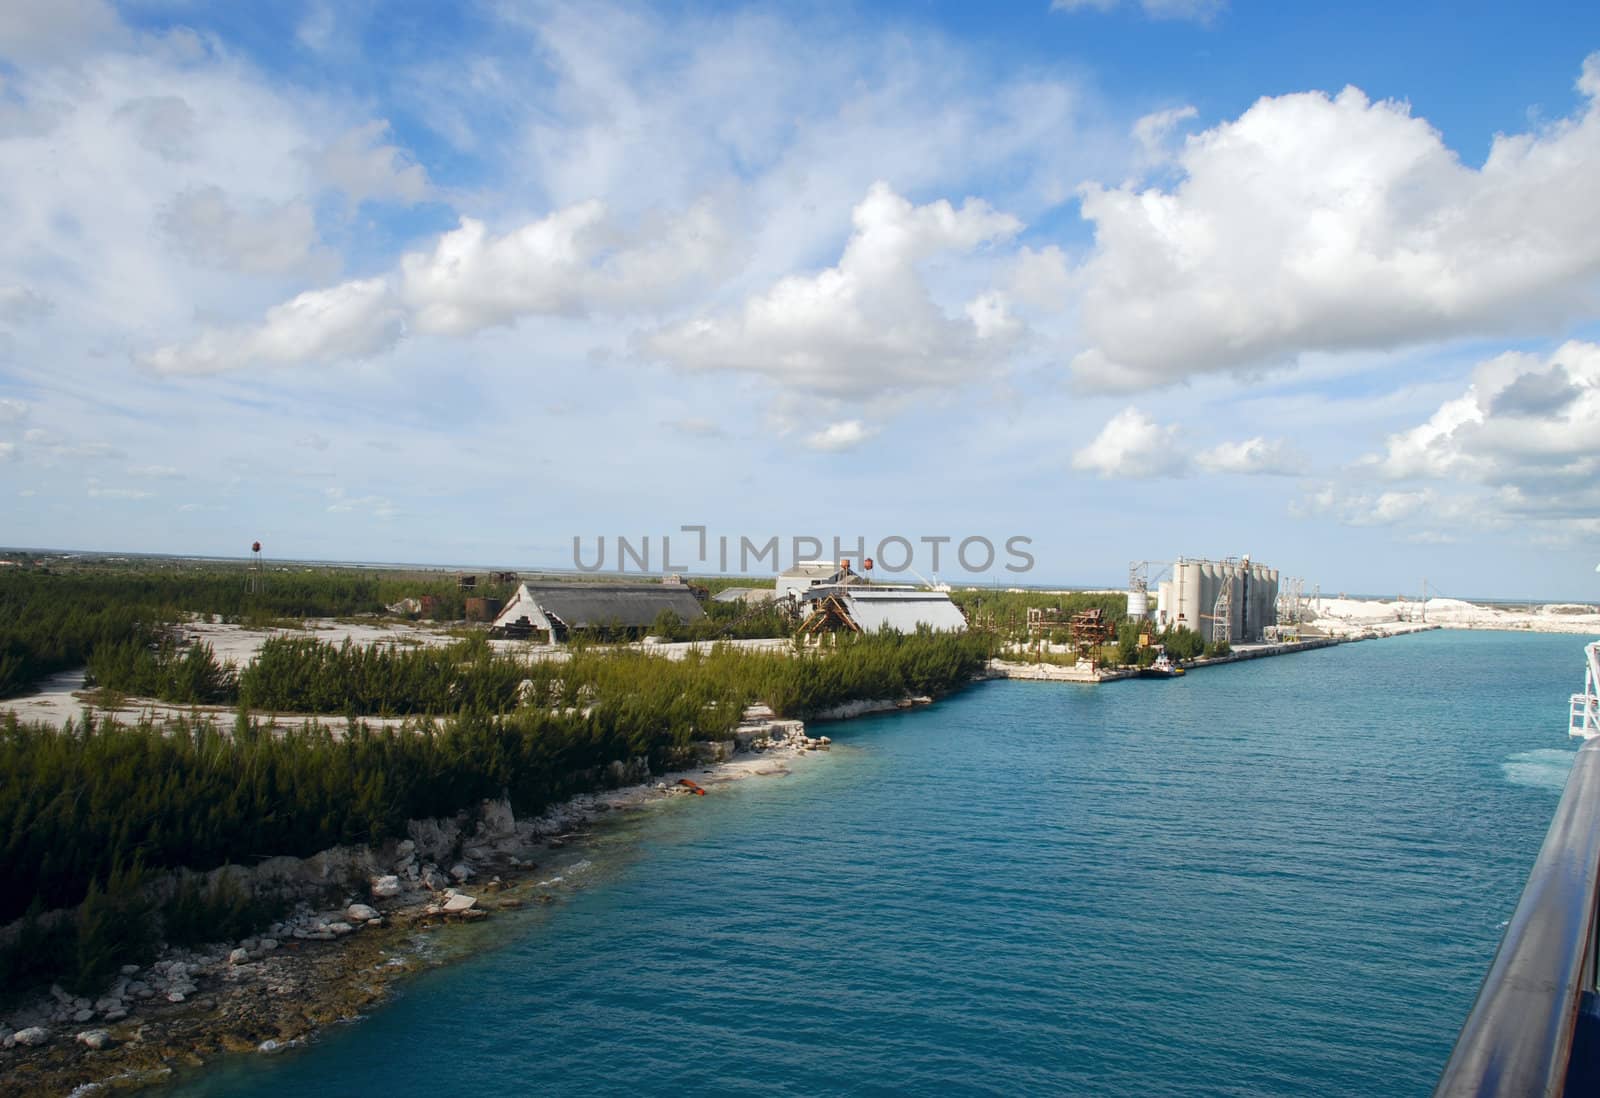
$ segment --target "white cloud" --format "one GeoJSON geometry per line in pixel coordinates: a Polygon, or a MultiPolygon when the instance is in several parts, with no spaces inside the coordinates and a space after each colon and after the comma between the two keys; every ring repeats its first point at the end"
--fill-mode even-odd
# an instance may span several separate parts
{"type": "Polygon", "coordinates": [[[27,287],[21,286],[0,287],[0,322],[12,324],[21,324],[48,316],[53,310],[53,305],[49,299],[27,287]]]}
{"type": "Polygon", "coordinates": [[[833,423],[806,437],[803,443],[807,448],[823,452],[841,452],[855,448],[874,436],[877,432],[876,428],[866,426],[860,420],[853,419],[833,423]]]}
{"type": "Polygon", "coordinates": [[[1364,460],[1379,473],[1392,479],[1455,479],[1497,487],[1496,505],[1511,512],[1579,515],[1600,505],[1600,345],[1573,340],[1545,357],[1519,353],[1504,354],[1479,365],[1463,395],[1445,401],[1425,423],[1390,436],[1384,452],[1364,460]]]}
{"type": "Polygon", "coordinates": [[[1086,288],[1078,309],[1083,333],[1093,344],[1071,364],[1080,379],[1101,387],[1130,388],[1176,381],[1195,374],[1275,364],[1304,351],[1389,347],[1461,335],[1536,330],[1562,318],[1591,313],[1600,298],[1600,203],[1593,198],[1600,151],[1600,60],[1590,57],[1578,86],[1589,99],[1576,115],[1528,133],[1497,137],[1482,168],[1465,167],[1431,127],[1399,102],[1372,102],[1352,87],[1333,97],[1310,92],[1262,99],[1238,118],[1188,139],[1178,161],[1184,177],[1172,190],[1087,186],[1082,211],[1095,226],[1096,249],[1080,273],[1086,288]]]}
{"type": "Polygon", "coordinates": [[[1163,163],[1172,158],[1171,142],[1174,134],[1182,123],[1198,116],[1196,107],[1186,105],[1150,113],[1138,119],[1132,129],[1132,135],[1142,149],[1142,158],[1146,166],[1163,163]]]}
{"type": "MultiPolygon", "coordinates": [[[[1227,7],[1227,0],[1128,0],[1136,3],[1146,16],[1155,19],[1189,20],[1204,23],[1208,22],[1227,7]]],[[[1051,11],[1064,11],[1069,13],[1087,10],[1107,12],[1119,6],[1125,0],[1052,0],[1050,7],[1051,11]]]]}
{"type": "Polygon", "coordinates": [[[174,467],[162,465],[145,465],[141,466],[131,466],[126,469],[127,476],[145,479],[181,479],[185,476],[181,471],[174,467]]]}
{"type": "Polygon", "coordinates": [[[853,232],[837,265],[811,275],[792,275],[747,300],[738,312],[701,316],[656,332],[646,341],[649,349],[683,369],[743,371],[767,377],[782,386],[840,398],[943,387],[974,379],[1010,347],[1018,328],[999,293],[987,290],[963,305],[964,317],[952,317],[933,298],[919,271],[923,263],[940,254],[964,254],[1015,235],[1023,226],[1014,218],[970,197],[958,208],[943,200],[916,207],[880,181],[852,211],[853,232]]]}
{"type": "Polygon", "coordinates": [[[16,454],[16,444],[9,442],[0,442],[0,461],[8,462],[15,459],[16,454]]]}
{"type": "Polygon", "coordinates": [[[0,423],[10,424],[19,423],[28,417],[30,410],[30,406],[27,402],[12,398],[0,398],[0,423]]]}
{"type": "Polygon", "coordinates": [[[162,226],[180,250],[200,265],[252,274],[274,274],[315,271],[325,273],[338,262],[331,252],[321,249],[313,211],[307,202],[296,200],[279,204],[262,203],[249,210],[239,210],[219,187],[207,186],[185,190],[173,199],[161,217],[162,226]]]}
{"type": "Polygon", "coordinates": [[[91,477],[87,482],[87,494],[90,498],[126,500],[137,500],[149,498],[153,494],[145,490],[106,486],[97,479],[91,477]]]}
{"type": "Polygon", "coordinates": [[[628,312],[667,301],[695,286],[697,277],[721,260],[725,240],[709,209],[702,204],[676,217],[650,220],[630,233],[609,221],[604,204],[593,201],[560,210],[501,235],[492,235],[481,221],[463,217],[458,228],[439,236],[431,250],[405,254],[394,273],[306,292],[268,311],[261,325],[207,330],[187,342],[169,345],[140,356],[142,364],[166,374],[207,374],[242,368],[251,363],[300,363],[370,357],[393,347],[407,331],[461,337],[537,315],[582,315],[591,311],[628,312]]]}
{"type": "Polygon", "coordinates": [[[51,0],[44,2],[19,1],[0,5],[0,56],[20,63],[58,60],[76,53],[86,46],[119,38],[125,33],[114,9],[102,0],[51,0]]]}
{"type": "Polygon", "coordinates": [[[1134,407],[1128,407],[1114,416],[1091,442],[1072,456],[1072,468],[1092,473],[1108,478],[1146,478],[1183,475],[1185,459],[1176,425],[1162,426],[1134,407]]]}
{"type": "Polygon", "coordinates": [[[425,169],[404,149],[384,141],[391,133],[387,120],[373,120],[349,130],[333,142],[310,155],[314,175],[324,185],[338,189],[354,204],[368,199],[391,200],[409,204],[417,203],[429,197],[431,188],[425,169]]]}
{"type": "Polygon", "coordinates": [[[327,513],[344,514],[364,512],[381,519],[391,519],[400,513],[389,498],[374,494],[351,498],[341,487],[331,487],[324,490],[324,496],[330,501],[325,508],[327,513]]]}
{"type": "Polygon", "coordinates": [[[1282,440],[1268,440],[1260,436],[1237,442],[1223,442],[1197,455],[1195,461],[1197,466],[1207,472],[1229,474],[1265,475],[1295,475],[1304,472],[1305,461],[1282,440]]]}
{"type": "Polygon", "coordinates": [[[241,368],[252,363],[295,364],[369,357],[392,347],[404,333],[404,315],[384,278],[346,282],[326,290],[306,292],[269,310],[260,326],[209,330],[187,344],[164,347],[141,357],[141,364],[161,374],[206,374],[241,368]]]}

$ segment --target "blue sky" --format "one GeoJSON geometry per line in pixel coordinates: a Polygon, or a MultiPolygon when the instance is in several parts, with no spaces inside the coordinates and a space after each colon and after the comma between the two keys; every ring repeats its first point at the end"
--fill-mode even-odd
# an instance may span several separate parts
{"type": "Polygon", "coordinates": [[[684,524],[733,538],[909,539],[929,573],[929,537],[1031,538],[1032,573],[940,567],[944,578],[1117,584],[1130,560],[1249,553],[1328,591],[1414,592],[1595,599],[1600,540],[1600,13],[1583,4],[1280,5],[1206,0],[1075,0],[1005,5],[479,4],[67,2],[0,11],[0,371],[0,543],[234,555],[257,537],[281,557],[562,566],[576,537],[688,542],[684,524]]]}

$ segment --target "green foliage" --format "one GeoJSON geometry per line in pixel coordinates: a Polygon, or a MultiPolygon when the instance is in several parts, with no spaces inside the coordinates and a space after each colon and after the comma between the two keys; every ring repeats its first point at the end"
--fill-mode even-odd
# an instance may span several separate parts
{"type": "Polygon", "coordinates": [[[1181,661],[1200,657],[1206,645],[1200,634],[1184,627],[1176,627],[1168,630],[1162,634],[1160,641],[1172,659],[1181,661]]]}
{"type": "Polygon", "coordinates": [[[1203,654],[1205,658],[1222,657],[1231,654],[1231,645],[1226,639],[1213,642],[1208,642],[1204,645],[1203,654]]]}
{"type": "Polygon", "coordinates": [[[50,674],[85,665],[101,648],[130,643],[159,649],[165,628],[192,613],[220,615],[224,620],[263,625],[312,616],[333,617],[382,613],[385,605],[409,596],[432,595],[436,601],[434,616],[450,620],[463,617],[467,595],[506,596],[508,585],[480,585],[474,592],[462,591],[452,575],[279,566],[265,571],[261,593],[247,593],[245,566],[162,562],[129,567],[97,566],[61,573],[16,567],[0,571],[0,698],[28,690],[50,674]]]}
{"type": "Polygon", "coordinates": [[[1119,592],[1077,592],[1059,593],[986,589],[953,589],[951,599],[967,614],[968,620],[976,626],[990,624],[1003,638],[1014,641],[1029,640],[1026,612],[1032,608],[1057,610],[1063,621],[1062,626],[1047,638],[1053,643],[1069,643],[1065,620],[1082,611],[1098,607],[1113,624],[1119,624],[1127,618],[1127,596],[1119,592]]]}
{"type": "Polygon", "coordinates": [[[286,904],[260,899],[229,875],[221,875],[208,888],[202,875],[186,872],[181,874],[177,886],[160,911],[162,936],[169,944],[189,946],[241,938],[284,913],[286,904]]]}

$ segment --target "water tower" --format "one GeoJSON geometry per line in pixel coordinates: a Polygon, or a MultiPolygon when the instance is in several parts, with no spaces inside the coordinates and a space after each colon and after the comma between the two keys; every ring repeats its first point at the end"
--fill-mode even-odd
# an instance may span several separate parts
{"type": "Polygon", "coordinates": [[[252,555],[247,576],[246,593],[252,595],[260,595],[262,588],[261,544],[258,539],[252,543],[251,551],[252,555]]]}

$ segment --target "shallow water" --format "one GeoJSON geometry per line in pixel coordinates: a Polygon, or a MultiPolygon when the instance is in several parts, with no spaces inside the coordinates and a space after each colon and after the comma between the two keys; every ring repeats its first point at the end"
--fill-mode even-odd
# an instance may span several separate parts
{"type": "Polygon", "coordinates": [[[1582,678],[1579,637],[1435,632],[1205,670],[1173,682],[984,684],[928,709],[826,726],[839,747],[783,779],[748,779],[609,828],[591,848],[586,886],[518,928],[504,947],[414,980],[392,1005],[300,1052],[239,1060],[181,1089],[183,1095],[437,1095],[441,1087],[549,1094],[649,1093],[1405,1095],[1428,1094],[1478,987],[1549,822],[1573,750],[1565,738],[1566,697],[1582,678]]]}

